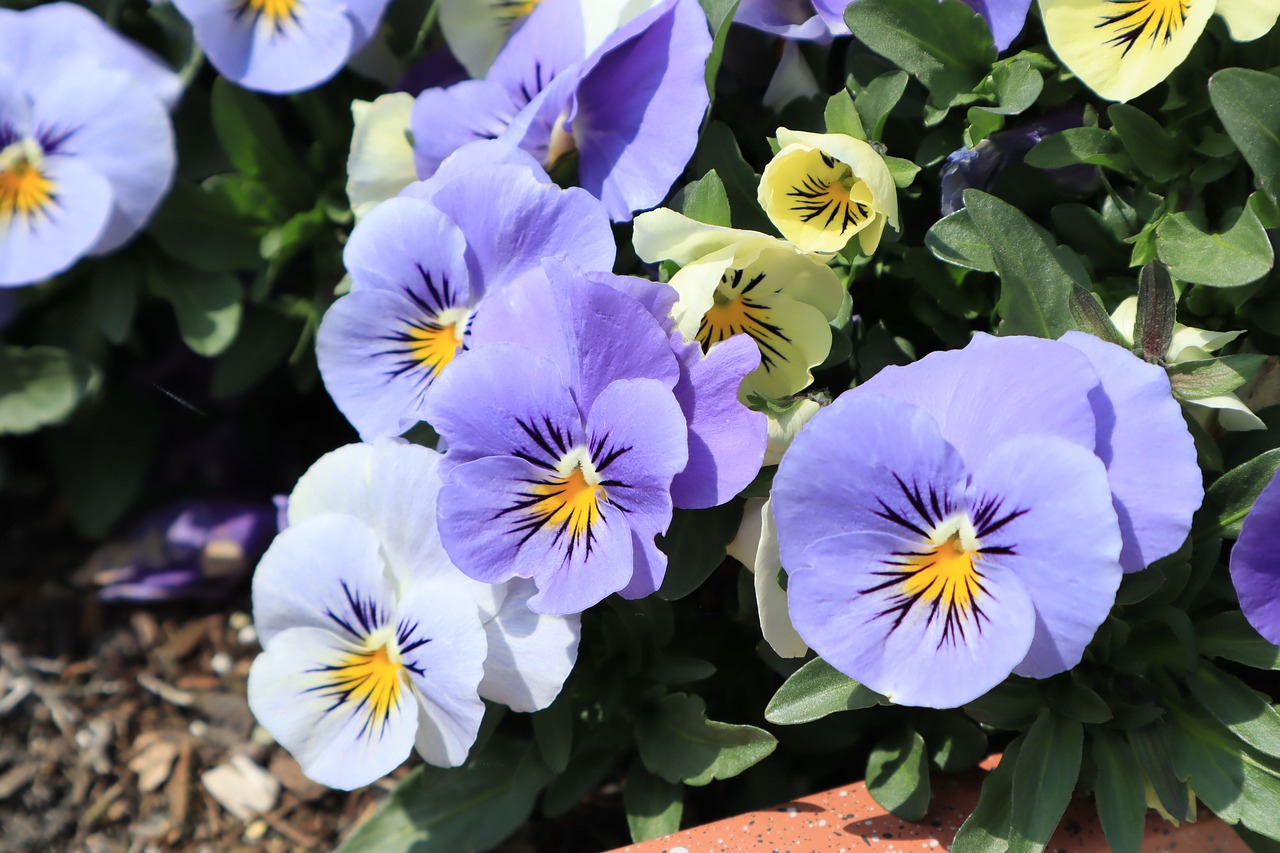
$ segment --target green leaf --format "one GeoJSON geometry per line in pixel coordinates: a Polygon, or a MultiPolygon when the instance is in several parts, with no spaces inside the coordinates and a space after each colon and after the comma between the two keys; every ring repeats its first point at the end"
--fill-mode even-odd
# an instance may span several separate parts
{"type": "Polygon", "coordinates": [[[705,714],[705,704],[700,697],[674,692],[659,699],[654,710],[636,726],[640,757],[649,770],[671,783],[681,782],[696,786],[705,785],[716,779],[732,778],[771,754],[777,745],[776,739],[766,731],[747,725],[736,725],[709,720],[705,714]]]}
{"type": "Polygon", "coordinates": [[[539,759],[533,744],[496,736],[482,753],[473,756],[460,768],[446,769],[423,765],[415,769],[403,780],[374,816],[361,826],[339,847],[340,853],[453,853],[464,850],[486,850],[497,845],[515,830],[531,813],[536,796],[553,776],[539,759]]]}
{"type": "Polygon", "coordinates": [[[1076,279],[1066,265],[1067,260],[1078,266],[1080,261],[1071,250],[1056,245],[1047,232],[1015,207],[991,195],[970,189],[964,192],[965,207],[980,235],[991,246],[997,273],[1001,280],[1001,292],[997,309],[1003,321],[1000,328],[1001,334],[1026,334],[1055,339],[1072,328],[1069,300],[1076,279]]]}
{"type": "Polygon", "coordinates": [[[716,171],[712,169],[701,178],[687,185],[674,197],[672,207],[690,218],[710,225],[731,227],[731,213],[729,201],[724,185],[716,171]]]}
{"type": "Polygon", "coordinates": [[[568,766],[548,787],[543,800],[542,811],[547,817],[555,818],[564,815],[577,805],[615,771],[615,766],[625,747],[629,748],[631,743],[627,740],[620,743],[615,741],[606,745],[595,744],[581,748],[576,748],[568,766]]]}
{"type": "Polygon", "coordinates": [[[1073,328],[1086,332],[1106,341],[1128,349],[1128,343],[1116,328],[1105,310],[1094,294],[1074,281],[1068,304],[1073,328]]]}
{"type": "Polygon", "coordinates": [[[853,98],[848,90],[844,89],[829,98],[824,109],[824,120],[827,132],[847,135],[865,141],[867,136],[855,106],[853,98]]]}
{"type": "Polygon", "coordinates": [[[1006,749],[1000,762],[987,776],[982,785],[977,805],[960,827],[953,841],[951,849],[952,853],[1006,853],[1009,849],[1011,806],[1015,769],[1019,761],[1026,736],[1022,735],[1014,740],[1006,749]]]}
{"type": "Polygon", "coordinates": [[[904,94],[909,78],[907,74],[901,71],[890,71],[878,76],[857,93],[853,102],[863,125],[871,139],[880,140],[887,119],[904,94]]]}
{"type": "Polygon", "coordinates": [[[907,159],[889,156],[885,156],[883,159],[891,174],[897,188],[904,189],[910,186],[914,181],[917,174],[921,171],[921,167],[907,159]]]}
{"type": "Polygon", "coordinates": [[[274,305],[248,305],[244,314],[240,329],[233,341],[215,362],[209,391],[214,398],[223,399],[241,394],[256,385],[287,358],[296,345],[303,330],[300,320],[284,315],[274,305]]]}
{"type": "Polygon", "coordinates": [[[838,671],[821,658],[815,658],[805,664],[788,678],[769,701],[765,711],[766,721],[781,725],[794,725],[813,721],[837,712],[867,708],[887,701],[884,697],[838,671]]]}
{"type": "Polygon", "coordinates": [[[1029,165],[1042,169],[1054,169],[1084,164],[1103,166],[1122,173],[1132,172],[1133,163],[1125,152],[1123,144],[1117,135],[1109,131],[1092,127],[1068,128],[1051,135],[1035,145],[1026,155],[1025,162],[1029,165]]]}
{"type": "Polygon", "coordinates": [[[739,5],[739,0],[699,0],[708,18],[708,23],[714,38],[712,48],[706,65],[705,78],[710,97],[715,100],[715,82],[722,62],[724,49],[730,27],[739,5]]]}
{"type": "Polygon", "coordinates": [[[845,19],[855,37],[873,51],[888,59],[905,71],[917,77],[930,92],[935,105],[945,108],[973,89],[997,59],[989,27],[969,7],[956,0],[860,0],[846,9],[845,19]]]}
{"type": "Polygon", "coordinates": [[[1127,737],[1133,755],[1146,780],[1150,783],[1152,792],[1165,811],[1176,820],[1193,820],[1195,813],[1195,803],[1184,783],[1186,775],[1179,775],[1174,765],[1170,742],[1171,728],[1166,722],[1159,720],[1128,731],[1127,737]]]}
{"type": "Polygon", "coordinates": [[[1055,681],[1050,687],[1048,694],[1049,703],[1056,713],[1069,719],[1088,724],[1100,724],[1110,721],[1113,715],[1105,700],[1089,687],[1072,678],[1063,678],[1055,681]]]}
{"type": "Polygon", "coordinates": [[[1224,673],[1210,664],[1202,662],[1188,677],[1187,685],[1195,699],[1219,721],[1243,741],[1261,752],[1274,758],[1280,757],[1280,716],[1267,699],[1235,678],[1224,673]]]}
{"type": "Polygon", "coordinates": [[[733,131],[721,121],[711,121],[704,131],[695,154],[692,174],[704,174],[714,169],[724,186],[732,212],[732,225],[737,228],[753,230],[768,234],[777,234],[776,230],[765,214],[757,199],[759,179],[742,154],[733,131]]]}
{"type": "Polygon", "coordinates": [[[270,112],[259,98],[220,77],[214,81],[211,100],[214,128],[224,152],[240,172],[265,184],[292,210],[300,210],[312,206],[314,191],[310,179],[300,166],[294,148],[289,145],[270,112]]]}
{"type": "Polygon", "coordinates": [[[1187,213],[1176,213],[1165,218],[1156,231],[1156,247],[1159,258],[1168,265],[1171,275],[1184,281],[1216,287],[1233,287],[1251,283],[1265,276],[1273,267],[1274,253],[1268,237],[1251,204],[1246,204],[1237,216],[1222,232],[1214,233],[1203,229],[1201,221],[1187,213]]]}
{"type": "Polygon", "coordinates": [[[1197,514],[1193,527],[1197,539],[1216,537],[1234,539],[1239,535],[1241,524],[1264,487],[1271,481],[1280,465],[1280,448],[1266,452],[1223,474],[1207,490],[1204,502],[1197,514]]]}
{"type": "Polygon", "coordinates": [[[1017,730],[1029,727],[1041,708],[1045,707],[1046,701],[1042,681],[1012,676],[980,697],[963,706],[964,712],[982,724],[998,728],[1017,730]]]}
{"type": "Polygon", "coordinates": [[[984,272],[995,272],[995,260],[991,247],[974,224],[967,210],[962,209],[935,222],[925,235],[925,245],[936,257],[952,265],[984,272]]]}
{"type": "Polygon", "coordinates": [[[238,210],[222,184],[213,183],[205,187],[178,181],[173,187],[148,228],[148,232],[167,256],[175,261],[209,273],[256,269],[263,262],[259,250],[259,233],[262,225],[247,218],[238,210]]]}
{"type": "Polygon", "coordinates": [[[67,501],[77,530],[87,538],[102,538],[130,508],[146,479],[159,434],[159,426],[153,402],[162,393],[156,390],[148,397],[128,386],[117,386],[102,394],[97,404],[67,425],[45,434],[46,447],[61,496],[67,501]]]}
{"type": "Polygon", "coordinates": [[[1165,183],[1173,180],[1182,173],[1186,160],[1182,147],[1176,137],[1164,130],[1160,123],[1140,110],[1128,104],[1115,104],[1108,109],[1108,116],[1125,150],[1137,167],[1158,182],[1165,183]]]}
{"type": "Polygon", "coordinates": [[[658,546],[668,557],[668,567],[658,594],[661,599],[672,600],[682,598],[696,590],[726,558],[728,545],[736,535],[741,520],[742,506],[740,501],[733,501],[716,507],[698,510],[675,510],[672,521],[666,533],[658,537],[658,546]]]}
{"type": "Polygon", "coordinates": [[[975,766],[990,753],[987,736],[980,727],[958,714],[930,714],[916,722],[916,727],[925,740],[931,767],[943,773],[955,773],[975,766]]]}
{"type": "Polygon", "coordinates": [[[566,770],[572,754],[574,714],[574,694],[567,684],[551,705],[531,715],[531,721],[535,739],[544,763],[557,774],[566,770]]]}
{"type": "Polygon", "coordinates": [[[1043,89],[1044,82],[1041,74],[1030,63],[1016,58],[997,63],[991,72],[989,88],[984,82],[984,87],[990,89],[998,106],[991,107],[983,106],[973,108],[989,113],[1002,116],[1019,114],[1030,108],[1035,102],[1043,89]]]}
{"type": "Polygon", "coordinates": [[[1141,853],[1147,807],[1145,802],[1144,779],[1127,744],[1120,738],[1107,730],[1099,729],[1092,732],[1091,754],[1098,773],[1095,789],[1095,799],[1100,819],[1109,847],[1117,853],[1141,853]]]}
{"type": "Polygon", "coordinates": [[[1249,381],[1269,356],[1262,354],[1242,354],[1180,363],[1167,368],[1175,396],[1184,400],[1195,400],[1230,393],[1249,381]]]}
{"type": "Polygon", "coordinates": [[[683,684],[704,680],[715,674],[717,668],[706,659],[661,654],[653,663],[649,670],[649,675],[653,681],[665,684],[683,684]]]}
{"type": "Polygon", "coordinates": [[[91,296],[93,315],[99,329],[111,343],[119,345],[126,340],[130,331],[143,281],[143,270],[137,263],[124,256],[118,256],[101,264],[94,269],[91,282],[91,296]]]}
{"type": "Polygon", "coordinates": [[[930,797],[930,781],[924,740],[920,734],[904,727],[892,735],[876,743],[869,756],[866,773],[867,791],[877,803],[894,815],[905,820],[919,821],[926,814],[930,797]]]}
{"type": "Polygon", "coordinates": [[[229,273],[216,274],[204,273],[153,260],[147,267],[148,286],[155,295],[169,302],[174,309],[183,340],[196,353],[209,357],[217,355],[227,349],[237,334],[242,313],[242,289],[235,277],[229,273]]]}
{"type": "Polygon", "coordinates": [[[1208,88],[1210,99],[1225,129],[1253,171],[1260,185],[1274,203],[1280,204],[1280,127],[1275,118],[1280,110],[1280,78],[1270,73],[1240,68],[1229,68],[1218,71],[1209,78],[1208,88]]]}
{"type": "Polygon", "coordinates": [[[629,828],[633,842],[638,843],[678,832],[683,810],[683,785],[670,783],[647,771],[640,763],[636,761],[628,771],[623,787],[623,802],[629,828]]]}
{"type": "Polygon", "coordinates": [[[1168,706],[1173,722],[1170,738],[1174,764],[1179,777],[1189,782],[1198,798],[1223,820],[1233,824],[1238,822],[1273,839],[1280,839],[1280,810],[1276,806],[1276,793],[1280,788],[1280,764],[1244,744],[1228,729],[1211,716],[1189,704],[1176,703],[1168,706]]]}
{"type": "Polygon", "coordinates": [[[66,350],[47,346],[0,348],[0,435],[28,433],[66,421],[97,384],[98,374],[94,367],[79,356],[66,350]]]}
{"type": "Polygon", "coordinates": [[[1043,850],[1066,809],[1079,776],[1083,747],[1083,727],[1079,722],[1063,718],[1046,709],[1040,715],[1027,733],[1024,747],[1019,753],[1013,777],[1010,819],[1009,853],[1038,852],[1043,850]]]}
{"type": "Polygon", "coordinates": [[[1220,614],[1199,622],[1197,626],[1198,643],[1201,654],[1210,658],[1222,658],[1259,669],[1280,670],[1280,648],[1261,637],[1248,622],[1241,611],[1236,610],[1220,614]]]}

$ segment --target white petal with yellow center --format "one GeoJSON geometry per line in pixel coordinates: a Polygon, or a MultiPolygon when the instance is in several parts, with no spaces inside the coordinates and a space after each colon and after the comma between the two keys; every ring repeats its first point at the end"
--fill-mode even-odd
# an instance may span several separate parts
{"type": "Polygon", "coordinates": [[[1186,59],[1215,9],[1215,0],[1039,0],[1049,43],[1058,57],[1084,84],[1105,99],[1123,102],[1137,97],[1164,81],[1174,69],[1186,59]]]}
{"type": "Polygon", "coordinates": [[[896,187],[882,156],[866,142],[841,134],[818,134],[779,128],[776,137],[781,148],[762,173],[757,198],[772,222],[787,239],[806,252],[838,253],[856,235],[863,253],[871,254],[878,246],[886,224],[899,228],[896,187]]]}
{"type": "Polygon", "coordinates": [[[381,96],[371,102],[357,101],[352,102],[354,129],[347,165],[348,178],[346,190],[353,211],[358,218],[378,203],[394,197],[417,178],[409,132],[414,98],[407,93],[397,92],[381,96]]]}
{"type": "Polygon", "coordinates": [[[738,534],[728,547],[728,554],[743,563],[753,574],[760,623],[763,637],[781,658],[801,658],[808,652],[808,646],[793,627],[788,610],[787,593],[779,583],[779,574],[782,568],[770,500],[756,498],[746,501],[743,518],[738,534]]]}
{"type": "Polygon", "coordinates": [[[1280,0],[1217,0],[1217,13],[1223,17],[1233,40],[1243,42],[1251,41],[1260,38],[1272,29],[1280,16],[1280,0]]]}

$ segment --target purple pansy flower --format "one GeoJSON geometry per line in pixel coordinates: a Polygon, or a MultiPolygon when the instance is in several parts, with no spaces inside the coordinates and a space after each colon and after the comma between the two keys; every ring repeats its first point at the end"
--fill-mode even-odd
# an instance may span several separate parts
{"type": "Polygon", "coordinates": [[[579,184],[602,201],[614,221],[629,221],[633,212],[659,204],[692,155],[709,100],[704,77],[712,42],[704,13],[696,0],[665,0],[620,27],[589,55],[585,55],[581,7],[576,0],[545,0],[508,42],[483,81],[467,81],[446,89],[430,89],[420,94],[412,117],[419,174],[427,178],[452,151],[476,139],[499,138],[527,150],[549,169],[568,152],[577,151],[579,184]]]}
{"type": "Polygon", "coordinates": [[[80,257],[107,253],[120,247],[145,225],[171,184],[175,166],[173,133],[164,98],[176,99],[177,87],[154,58],[117,37],[106,38],[84,15],[58,6],[41,14],[4,12],[0,18],[0,188],[0,287],[35,283],[69,269],[80,257]],[[32,45],[57,55],[58,63],[26,55],[32,45]]]}
{"type": "Polygon", "coordinates": [[[277,531],[277,512],[274,506],[223,501],[187,501],[156,511],[135,522],[123,538],[101,548],[90,562],[93,582],[100,587],[99,598],[105,601],[158,601],[188,598],[216,598],[224,595],[246,577],[277,531]]]}
{"type": "Polygon", "coordinates": [[[664,576],[666,559],[653,540],[668,527],[672,514],[671,481],[688,463],[687,421],[672,391],[679,378],[679,368],[662,329],[644,307],[621,292],[578,276],[558,277],[554,287],[532,276],[503,290],[503,297],[519,301],[528,290],[531,302],[554,305],[555,314],[533,323],[522,317],[522,343],[485,342],[442,377],[427,403],[428,419],[449,445],[444,464],[451,466],[438,508],[442,542],[454,563],[468,576],[488,582],[531,577],[539,589],[528,605],[539,613],[577,613],[616,591],[634,599],[654,592],[664,576]]]}
{"type": "Polygon", "coordinates": [[[248,89],[279,94],[305,90],[321,84],[339,71],[356,51],[365,45],[375,33],[388,0],[175,0],[176,9],[192,24],[197,39],[213,66],[225,77],[248,89]]]}
{"type": "Polygon", "coordinates": [[[1272,644],[1280,644],[1280,562],[1276,558],[1280,545],[1280,477],[1275,475],[1262,490],[1243,522],[1239,536],[1231,552],[1229,570],[1245,617],[1259,634],[1272,644]]]}
{"type": "Polygon", "coordinates": [[[597,201],[580,189],[560,190],[525,153],[491,141],[459,150],[431,180],[407,187],[402,196],[379,204],[361,219],[347,244],[343,259],[353,281],[352,289],[327,311],[317,338],[317,357],[325,385],[336,404],[365,440],[400,434],[424,418],[425,402],[434,382],[468,346],[468,330],[481,296],[537,268],[545,257],[563,257],[588,270],[609,270],[616,252],[607,216],[597,201]]]}
{"type": "Polygon", "coordinates": [[[1032,0],[963,0],[970,8],[983,17],[992,33],[997,51],[1003,53],[1023,29],[1030,5],[1032,0]]]}
{"type": "Polygon", "coordinates": [[[733,22],[788,39],[810,41],[827,41],[834,35],[848,35],[849,31],[843,20],[843,5],[836,3],[824,4],[827,8],[821,12],[813,0],[741,0],[733,22]],[[839,14],[834,11],[835,5],[842,5],[839,14]]]}

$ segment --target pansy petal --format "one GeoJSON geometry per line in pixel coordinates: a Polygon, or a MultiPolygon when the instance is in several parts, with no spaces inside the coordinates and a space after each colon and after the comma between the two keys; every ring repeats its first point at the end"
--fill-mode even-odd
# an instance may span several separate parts
{"type": "Polygon", "coordinates": [[[1030,5],[1032,0],[964,0],[974,11],[983,17],[991,31],[997,51],[1004,52],[1023,29],[1030,5]]]}
{"type": "Polygon", "coordinates": [[[526,348],[506,343],[492,343],[470,353],[441,377],[426,405],[427,420],[449,444],[446,469],[467,460],[494,455],[522,455],[536,460],[538,465],[554,467],[561,454],[581,442],[581,416],[568,388],[562,383],[558,366],[526,348]]]}
{"type": "Polygon", "coordinates": [[[999,528],[984,536],[979,525],[984,565],[999,565],[1016,574],[1029,595],[1036,612],[1036,635],[1025,657],[1013,671],[1020,675],[1041,678],[1065,671],[1080,662],[1084,650],[1112,608],[1122,574],[1119,558],[1121,541],[1111,503],[1107,472],[1092,452],[1061,439],[1030,435],[1017,437],[997,448],[972,475],[979,508],[994,501],[991,525],[999,528]]]}
{"type": "Polygon", "coordinates": [[[851,393],[884,394],[922,406],[936,418],[943,433],[971,466],[978,466],[988,453],[1009,436],[1033,432],[1062,437],[1088,449],[1094,448],[1096,427],[1089,396],[1100,382],[1087,357],[1063,343],[1028,337],[997,338],[980,333],[962,350],[935,352],[908,366],[888,366],[851,393]]]}
{"type": "Polygon", "coordinates": [[[556,258],[589,271],[609,271],[613,265],[616,249],[607,215],[596,200],[579,188],[561,189],[528,167],[499,165],[447,182],[433,194],[432,203],[453,221],[467,237],[467,256],[474,280],[482,283],[486,292],[502,286],[532,270],[539,269],[544,258],[556,258]]]}
{"type": "Polygon", "coordinates": [[[580,636],[580,618],[576,615],[562,617],[540,615],[529,609],[528,600],[537,590],[531,581],[518,579],[508,582],[503,605],[494,618],[484,624],[489,646],[479,693],[486,699],[502,703],[519,712],[533,712],[548,707],[559,694],[576,661],[580,636]]]}
{"type": "Polygon", "coordinates": [[[539,0],[533,10],[513,34],[492,65],[486,79],[499,83],[509,92],[519,92],[524,104],[528,102],[560,74],[580,62],[585,56],[585,37],[582,0],[539,0]]]}
{"type": "Polygon", "coordinates": [[[393,92],[379,97],[371,102],[355,100],[352,104],[354,128],[347,166],[346,192],[354,213],[359,218],[378,203],[394,197],[417,179],[412,146],[409,139],[410,118],[414,101],[412,96],[404,92],[393,92]]]}
{"type": "Polygon", "coordinates": [[[981,591],[974,597],[984,616],[971,609],[953,619],[940,618],[940,593],[915,594],[904,579],[891,584],[902,549],[899,537],[873,532],[841,534],[815,543],[804,552],[805,570],[789,574],[787,595],[792,619],[800,636],[829,664],[898,704],[942,708],[957,707],[982,695],[1005,679],[1027,652],[1035,626],[1035,610],[1019,578],[1009,570],[989,564],[981,570],[981,591]]]}
{"type": "Polygon", "coordinates": [[[1243,522],[1239,536],[1230,554],[1230,574],[1246,619],[1269,643],[1280,644],[1280,561],[1275,560],[1280,547],[1280,477],[1273,477],[1260,493],[1243,522]]]}
{"type": "Polygon", "coordinates": [[[831,33],[823,19],[815,13],[814,4],[808,0],[741,0],[734,16],[733,22],[791,40],[823,41],[830,38],[831,33]]]}
{"type": "Polygon", "coordinates": [[[457,466],[441,492],[439,510],[440,535],[453,562],[466,574],[481,581],[498,582],[516,577],[533,578],[539,591],[529,599],[529,608],[538,613],[556,615],[578,613],[627,585],[633,573],[631,529],[623,512],[595,501],[590,510],[573,499],[579,495],[557,487],[546,470],[515,457],[487,457],[457,466]]]}
{"type": "MultiPolygon", "coordinates": [[[[396,633],[405,671],[420,705],[416,743],[417,750],[429,763],[439,766],[457,766],[463,763],[478,731],[485,709],[477,691],[483,677],[487,642],[478,609],[470,606],[467,587],[459,584],[459,577],[406,578],[398,603],[396,633]]],[[[432,526],[429,520],[417,519],[421,525],[432,526]]]]}
{"type": "Polygon", "coordinates": [[[458,149],[472,142],[495,139],[503,133],[522,108],[522,104],[498,84],[485,80],[462,81],[447,88],[429,88],[420,93],[415,101],[411,115],[415,163],[419,177],[428,178],[435,174],[442,162],[458,149]]]}
{"type": "Polygon", "coordinates": [[[1128,102],[1159,84],[1186,59],[1214,11],[1215,3],[1204,0],[1193,2],[1166,0],[1039,0],[1046,33],[1051,47],[1064,64],[1087,86],[1104,99],[1128,102]]]}
{"type": "Polygon", "coordinates": [[[1232,39],[1241,42],[1253,41],[1268,33],[1275,26],[1280,14],[1280,0],[1217,0],[1215,11],[1224,18],[1232,39]]]}
{"type": "Polygon", "coordinates": [[[813,5],[818,14],[824,21],[833,35],[849,35],[850,31],[844,19],[845,11],[849,3],[845,0],[813,0],[813,5]]]}
{"type": "Polygon", "coordinates": [[[580,407],[587,408],[608,383],[619,379],[650,378],[674,388],[679,378],[679,368],[664,331],[645,307],[616,288],[592,281],[568,264],[547,261],[544,270],[488,296],[473,325],[474,346],[481,348],[497,342],[517,344],[552,361],[571,388],[580,407]],[[628,341],[628,346],[617,346],[616,341],[628,341]]]}
{"type": "Polygon", "coordinates": [[[175,5],[192,24],[198,40],[215,68],[226,77],[247,88],[270,93],[281,94],[309,89],[327,80],[341,69],[355,48],[355,28],[337,0],[293,0],[284,16],[251,10],[243,12],[221,0],[176,0],[175,5]]]}
{"type": "Polygon", "coordinates": [[[95,255],[112,251],[131,239],[147,222],[171,185],[176,165],[174,136],[169,116],[160,100],[125,72],[94,68],[78,61],[57,76],[30,90],[33,102],[33,118],[38,126],[57,130],[57,142],[45,151],[70,156],[85,163],[110,183],[113,201],[112,217],[92,251],[95,255]]]}
{"type": "Polygon", "coordinates": [[[269,649],[276,634],[295,627],[320,628],[357,643],[392,621],[395,596],[384,574],[384,562],[379,552],[380,543],[373,530],[353,517],[332,514],[314,517],[290,527],[278,535],[267,550],[254,573],[252,590],[256,628],[264,647],[269,649]]]}
{"type": "Polygon", "coordinates": [[[804,657],[809,647],[796,632],[790,618],[786,591],[781,585],[779,579],[782,568],[777,541],[776,526],[773,521],[771,500],[753,498],[746,501],[741,526],[734,540],[728,547],[728,554],[743,563],[753,574],[759,620],[763,636],[775,653],[784,658],[804,657]]]}
{"type": "Polygon", "coordinates": [[[810,544],[845,532],[863,530],[901,537],[910,543],[931,525],[949,517],[958,508],[952,493],[962,486],[966,473],[959,454],[943,438],[937,420],[925,409],[884,395],[847,393],[815,415],[784,456],[773,481],[772,502],[783,566],[792,574],[808,566],[805,550],[810,544]]]}
{"type": "Polygon", "coordinates": [[[689,461],[685,469],[675,477],[671,487],[673,502],[683,508],[705,508],[725,503],[747,486],[759,471],[764,455],[768,431],[767,416],[744,407],[737,396],[742,379],[760,364],[760,350],[748,336],[740,335],[712,348],[704,359],[697,344],[681,344],[681,378],[674,391],[689,424],[689,461]]]}
{"type": "Polygon", "coordinates": [[[469,179],[474,175],[498,166],[518,166],[527,170],[538,181],[548,184],[554,183],[534,158],[526,152],[510,143],[499,139],[486,139],[469,143],[456,150],[443,160],[430,179],[415,182],[404,188],[400,196],[431,202],[439,188],[456,179],[469,179]]]}
{"type": "Polygon", "coordinates": [[[437,9],[441,32],[449,49],[473,78],[483,78],[506,41],[513,27],[519,24],[536,3],[510,2],[506,0],[440,0],[437,9]]]}
{"type": "Polygon", "coordinates": [[[389,199],[364,217],[353,231],[344,249],[343,262],[352,277],[354,288],[378,288],[401,293],[413,300],[425,302],[433,312],[471,305],[469,273],[464,258],[466,239],[455,223],[430,204],[411,198],[389,199]]]}
{"type": "Polygon", "coordinates": [[[1091,395],[1098,429],[1096,452],[1106,466],[1124,543],[1121,560],[1126,572],[1134,572],[1179,549],[1191,529],[1192,516],[1203,500],[1203,485],[1194,442],[1171,391],[1167,373],[1161,367],[1144,362],[1125,349],[1080,332],[1068,332],[1061,340],[1086,355],[1102,382],[1099,391],[1091,395]]]}
{"type": "Polygon", "coordinates": [[[20,286],[41,281],[68,269],[98,242],[110,218],[113,204],[110,184],[93,169],[75,158],[56,156],[45,158],[39,166],[40,179],[48,182],[48,201],[31,215],[11,214],[0,205],[0,287],[20,286]]]}
{"type": "Polygon", "coordinates": [[[615,221],[630,221],[632,212],[653,207],[662,201],[691,158],[709,101],[705,79],[705,68],[712,44],[705,14],[697,0],[670,0],[633,19],[605,42],[593,61],[585,63],[576,91],[576,113],[572,118],[575,142],[579,151],[579,177],[582,186],[601,200],[615,221]]]}
{"type": "Polygon", "coordinates": [[[248,703],[256,719],[297,759],[304,773],[313,780],[337,789],[350,790],[371,783],[392,771],[409,755],[417,726],[415,701],[401,681],[384,682],[382,675],[371,676],[365,671],[351,647],[329,631],[300,626],[278,633],[270,647],[255,659],[248,677],[248,703]]]}

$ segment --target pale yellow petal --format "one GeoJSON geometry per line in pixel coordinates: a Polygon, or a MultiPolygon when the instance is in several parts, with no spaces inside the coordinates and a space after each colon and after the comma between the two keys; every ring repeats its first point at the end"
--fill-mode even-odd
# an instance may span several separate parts
{"type": "Polygon", "coordinates": [[[1177,364],[1188,361],[1201,360],[1212,357],[1213,353],[1242,334],[1241,330],[1222,332],[1217,332],[1175,324],[1170,346],[1168,348],[1166,361],[1170,364],[1177,364]]]}
{"type": "Polygon", "coordinates": [[[598,47],[616,30],[640,14],[657,5],[660,0],[579,0],[582,9],[585,40],[584,56],[589,55],[598,47]]]}
{"type": "Polygon", "coordinates": [[[1186,59],[1215,9],[1215,0],[1039,0],[1048,40],[1061,61],[1087,86],[1103,98],[1115,101],[1128,101],[1155,87],[1186,59]]]}
{"type": "Polygon", "coordinates": [[[822,408],[816,400],[803,399],[781,414],[766,412],[768,433],[766,449],[763,465],[777,465],[802,427],[822,408]]]}
{"type": "Polygon", "coordinates": [[[785,245],[779,241],[757,232],[712,225],[703,223],[666,208],[660,208],[635,217],[633,228],[633,244],[639,257],[650,264],[667,259],[683,265],[730,246],[754,242],[762,246],[774,244],[785,245]]]}
{"type": "Polygon", "coordinates": [[[1113,324],[1122,337],[1131,345],[1136,324],[1138,298],[1132,295],[1123,300],[1110,315],[1113,324]]]}
{"type": "Polygon", "coordinates": [[[1225,394],[1185,402],[1190,406],[1217,411],[1219,425],[1225,429],[1235,431],[1244,431],[1260,429],[1266,429],[1266,425],[1246,404],[1233,394],[1225,394]]]}
{"type": "Polygon", "coordinates": [[[759,616],[763,637],[781,658],[801,658],[808,652],[808,646],[796,631],[789,616],[787,593],[778,582],[778,574],[782,567],[776,529],[771,510],[771,501],[766,501],[761,508],[761,534],[754,575],[759,616]]]}
{"type": "Polygon", "coordinates": [[[1217,0],[1217,13],[1223,17],[1233,40],[1243,42],[1252,41],[1261,37],[1272,29],[1280,16],[1280,0],[1217,0]]]}
{"type": "Polygon", "coordinates": [[[407,186],[418,179],[414,163],[413,149],[409,139],[410,117],[414,101],[413,96],[400,92],[380,96],[374,102],[353,101],[354,130],[347,164],[348,178],[346,189],[352,208],[357,218],[379,203],[395,196],[407,186]]]}
{"type": "Polygon", "coordinates": [[[443,36],[452,53],[473,78],[483,78],[507,39],[513,27],[536,7],[538,0],[522,2],[507,0],[438,0],[438,18],[443,36]]]}
{"type": "Polygon", "coordinates": [[[733,246],[728,246],[691,262],[682,267],[672,278],[669,283],[678,294],[678,299],[672,311],[672,316],[678,328],[686,340],[694,341],[704,316],[713,307],[715,294],[726,272],[733,264],[735,251],[733,246]]]}

